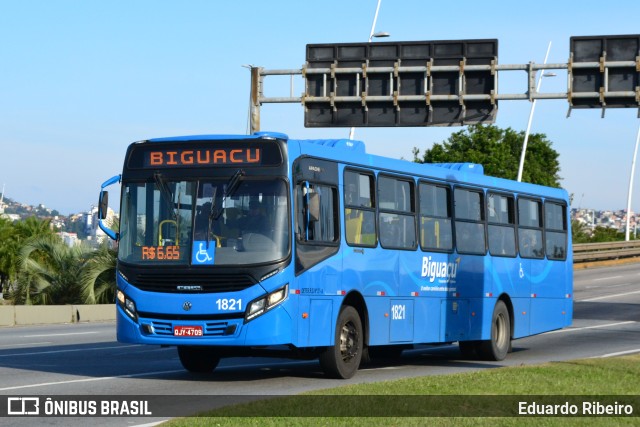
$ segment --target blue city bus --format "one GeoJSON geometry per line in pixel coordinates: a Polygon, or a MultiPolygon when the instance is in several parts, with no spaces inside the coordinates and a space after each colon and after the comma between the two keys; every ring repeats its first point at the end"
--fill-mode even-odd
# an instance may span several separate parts
{"type": "Polygon", "coordinates": [[[457,343],[465,357],[502,361],[510,350],[512,340],[568,326],[572,320],[572,257],[568,194],[563,190],[486,176],[480,164],[422,164],[367,154],[363,142],[352,140],[294,140],[283,134],[260,132],[253,135],[208,135],[150,139],[129,145],[122,173],[102,184],[99,207],[100,227],[118,242],[117,283],[117,335],[119,342],[175,346],[184,369],[193,372],[213,372],[222,357],[266,355],[318,359],[323,370],[330,377],[351,378],[362,362],[378,356],[393,357],[418,344],[457,343]],[[117,234],[105,221],[108,201],[107,186],[121,182],[120,221],[117,234]]]}

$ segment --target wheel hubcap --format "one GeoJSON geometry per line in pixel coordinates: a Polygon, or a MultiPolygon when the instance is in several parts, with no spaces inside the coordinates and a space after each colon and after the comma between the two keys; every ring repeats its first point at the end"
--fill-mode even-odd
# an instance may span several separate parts
{"type": "Polygon", "coordinates": [[[503,314],[500,314],[496,319],[495,325],[496,331],[496,344],[498,348],[502,348],[505,346],[507,339],[506,322],[503,314]]]}
{"type": "Polygon", "coordinates": [[[358,343],[359,337],[356,329],[352,323],[347,323],[342,327],[340,337],[340,349],[343,361],[347,362],[354,358],[357,354],[358,348],[358,343]]]}

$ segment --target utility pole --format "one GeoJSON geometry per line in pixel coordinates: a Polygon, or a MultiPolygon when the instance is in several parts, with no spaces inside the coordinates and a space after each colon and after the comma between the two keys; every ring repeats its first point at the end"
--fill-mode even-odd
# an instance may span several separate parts
{"type": "MultiPolygon", "coordinates": [[[[536,103],[537,99],[533,99],[530,111],[527,128],[525,134],[519,165],[517,177],[517,181],[520,182],[522,181],[522,177],[524,164],[529,136],[536,103]]],[[[536,88],[536,92],[539,92],[540,90],[542,79],[544,75],[545,70],[543,69],[540,74],[536,88]]],[[[547,63],[548,58],[551,47],[551,42],[549,42],[548,47],[543,64],[547,63]]]]}
{"type": "Polygon", "coordinates": [[[629,183],[628,197],[627,201],[626,224],[625,241],[630,241],[630,227],[631,205],[632,195],[633,183],[635,172],[635,166],[638,149],[638,146],[640,142],[640,125],[639,127],[635,145],[634,152],[632,159],[632,164],[629,183]]]}
{"type": "MultiPolygon", "coordinates": [[[[368,40],[368,42],[371,42],[374,36],[374,33],[377,21],[379,11],[381,2],[381,0],[378,0],[371,28],[370,33],[368,40]]],[[[352,140],[354,136],[355,131],[355,127],[351,127],[350,130],[349,135],[349,139],[352,140]]],[[[387,36],[389,35],[385,33],[386,34],[382,37],[387,36]]]]}

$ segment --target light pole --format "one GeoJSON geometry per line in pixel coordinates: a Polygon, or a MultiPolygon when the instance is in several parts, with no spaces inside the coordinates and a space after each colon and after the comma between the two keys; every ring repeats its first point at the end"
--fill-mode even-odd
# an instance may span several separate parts
{"type": "MultiPolygon", "coordinates": [[[[249,101],[247,117],[246,133],[249,134],[251,133],[251,110],[252,94],[250,90],[249,97],[249,101]]],[[[248,69],[251,73],[254,67],[255,68],[256,67],[252,64],[244,64],[240,66],[248,69]]]]}
{"type": "MultiPolygon", "coordinates": [[[[536,99],[533,98],[527,127],[525,134],[519,165],[518,173],[517,177],[517,181],[522,181],[522,178],[524,163],[530,130],[535,109],[536,99]]],[[[542,78],[545,74],[544,73],[545,70],[541,70],[536,89],[536,92],[539,92],[541,85],[542,78]]],[[[543,64],[546,64],[549,54],[551,46],[551,42],[549,42],[548,47],[543,64]]],[[[549,73],[548,76],[555,76],[555,74],[549,73]]]]}
{"type": "Polygon", "coordinates": [[[638,150],[638,146],[640,142],[640,126],[639,126],[635,145],[634,152],[632,159],[632,164],[630,176],[629,185],[627,204],[626,224],[625,241],[629,241],[630,237],[630,223],[631,207],[632,193],[636,159],[638,150]]]}
{"type": "MultiPolygon", "coordinates": [[[[374,33],[378,15],[381,3],[381,0],[377,0],[377,5],[372,24],[368,41],[370,43],[374,37],[379,38],[388,37],[391,35],[386,32],[380,32],[374,33]]],[[[349,135],[349,139],[353,139],[355,128],[351,126],[349,135]]]]}

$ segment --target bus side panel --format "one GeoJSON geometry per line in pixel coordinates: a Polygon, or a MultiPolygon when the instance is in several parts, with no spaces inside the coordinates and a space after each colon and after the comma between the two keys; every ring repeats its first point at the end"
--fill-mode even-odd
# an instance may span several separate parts
{"type": "Polygon", "coordinates": [[[332,336],[334,315],[333,310],[333,300],[330,298],[319,298],[300,296],[300,312],[298,318],[298,347],[306,347],[327,346],[331,344],[333,340],[332,336]]]}
{"type": "Polygon", "coordinates": [[[341,295],[342,275],[338,273],[342,268],[342,261],[339,253],[323,261],[296,277],[291,292],[300,294],[297,318],[294,323],[298,325],[297,341],[292,344],[301,347],[328,346],[333,344],[336,320],[338,312],[334,307],[339,307],[339,301],[333,301],[341,295]]]}
{"type": "Polygon", "coordinates": [[[414,315],[415,321],[415,343],[433,343],[442,341],[442,316],[441,311],[442,299],[430,297],[421,297],[416,299],[414,315]]]}
{"type": "Polygon", "coordinates": [[[535,334],[545,332],[552,330],[559,329],[566,326],[567,315],[566,314],[566,299],[552,298],[534,298],[531,303],[532,323],[531,334],[535,334]]]}
{"type": "MultiPolygon", "coordinates": [[[[493,286],[491,290],[492,297],[498,297],[505,294],[510,300],[513,306],[513,337],[518,338],[530,335],[531,311],[530,301],[531,289],[530,277],[531,260],[517,257],[507,257],[487,256],[487,274],[491,274],[493,286]]],[[[486,308],[493,314],[493,306],[486,308]]]]}
{"type": "Polygon", "coordinates": [[[441,301],[441,325],[440,342],[450,342],[468,339],[470,327],[470,322],[469,301],[462,299],[446,299],[441,301]]]}
{"type": "Polygon", "coordinates": [[[539,333],[561,328],[570,325],[572,313],[568,308],[571,292],[568,292],[572,278],[571,264],[567,262],[562,262],[546,260],[532,260],[531,280],[532,284],[531,305],[532,321],[531,334],[539,333]]]}
{"type": "Polygon", "coordinates": [[[295,337],[295,328],[289,306],[292,302],[289,300],[271,310],[265,314],[253,320],[245,325],[242,330],[244,337],[244,345],[251,346],[279,345],[291,343],[295,337]]]}
{"type": "Polygon", "coordinates": [[[389,314],[391,318],[390,327],[390,342],[393,343],[412,342],[414,339],[414,301],[410,299],[390,299],[390,312],[389,314]]]}
{"type": "Polygon", "coordinates": [[[390,343],[390,330],[389,297],[369,296],[364,298],[369,314],[369,326],[370,330],[369,339],[369,345],[386,345],[390,343]]]}
{"type": "Polygon", "coordinates": [[[531,299],[527,297],[525,298],[512,298],[511,301],[513,305],[513,338],[521,338],[530,335],[531,315],[531,299]]]}

